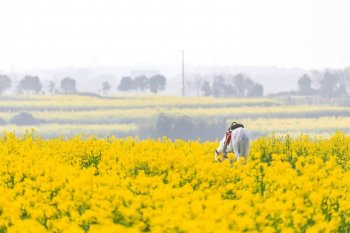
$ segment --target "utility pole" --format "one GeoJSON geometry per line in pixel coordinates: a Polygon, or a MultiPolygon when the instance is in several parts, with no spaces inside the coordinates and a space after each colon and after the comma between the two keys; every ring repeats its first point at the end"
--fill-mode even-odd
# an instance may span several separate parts
{"type": "Polygon", "coordinates": [[[185,96],[185,77],[184,62],[184,50],[182,50],[182,96],[185,96]]]}
{"type": "Polygon", "coordinates": [[[348,59],[347,55],[348,57],[347,51],[348,47],[347,49],[348,45],[347,40],[347,30],[344,30],[344,43],[343,47],[344,45],[343,50],[343,59],[344,65],[347,65],[347,57],[348,59]]]}

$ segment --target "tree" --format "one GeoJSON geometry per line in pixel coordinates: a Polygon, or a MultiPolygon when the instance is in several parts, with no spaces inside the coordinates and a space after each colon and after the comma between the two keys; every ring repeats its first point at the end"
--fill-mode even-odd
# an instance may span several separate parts
{"type": "Polygon", "coordinates": [[[258,83],[256,83],[244,74],[240,73],[241,74],[233,75],[230,74],[225,76],[219,75],[214,77],[212,88],[210,88],[209,82],[205,82],[202,86],[201,89],[204,95],[212,95],[216,97],[250,97],[263,96],[264,89],[262,85],[258,83]]]}
{"type": "Polygon", "coordinates": [[[346,94],[347,93],[346,88],[348,88],[344,85],[340,85],[333,91],[335,92],[333,92],[335,96],[341,96],[346,94]]]}
{"type": "Polygon", "coordinates": [[[186,95],[194,95],[198,96],[202,94],[203,94],[202,88],[205,82],[207,81],[205,76],[198,74],[193,74],[191,78],[187,79],[186,78],[185,85],[186,95]]]}
{"type": "Polygon", "coordinates": [[[240,73],[233,77],[233,82],[232,82],[234,86],[236,91],[236,95],[239,97],[247,96],[246,95],[246,90],[248,89],[247,87],[249,86],[250,82],[246,80],[246,78],[244,74],[240,73]]]}
{"type": "Polygon", "coordinates": [[[263,96],[264,89],[262,85],[258,83],[253,83],[255,84],[251,84],[253,85],[248,89],[247,96],[252,97],[259,97],[263,96]]]}
{"type": "Polygon", "coordinates": [[[127,91],[132,90],[134,86],[133,83],[133,79],[131,77],[127,76],[125,77],[123,77],[118,87],[118,90],[123,91],[127,91]]]}
{"type": "Polygon", "coordinates": [[[224,90],[226,86],[225,80],[223,76],[216,76],[215,75],[213,84],[212,89],[212,94],[216,97],[224,96],[224,90]]]}
{"type": "Polygon", "coordinates": [[[210,85],[208,81],[205,81],[202,86],[201,89],[202,93],[203,91],[204,96],[209,96],[213,93],[212,92],[210,85]]]}
{"type": "Polygon", "coordinates": [[[9,88],[11,87],[12,81],[7,75],[0,75],[0,94],[1,94],[9,88]]]}
{"type": "Polygon", "coordinates": [[[317,89],[312,91],[316,92],[316,91],[321,95],[326,97],[339,96],[343,95],[349,92],[350,88],[350,67],[348,67],[344,69],[327,69],[322,71],[316,70],[312,71],[312,75],[314,82],[315,85],[317,89]]]}
{"type": "Polygon", "coordinates": [[[60,84],[61,90],[65,93],[75,93],[76,91],[76,81],[73,79],[69,77],[65,77],[67,78],[62,79],[60,84]]]}
{"type": "Polygon", "coordinates": [[[165,89],[166,83],[166,78],[162,75],[158,75],[160,74],[153,76],[149,79],[150,91],[154,93],[158,93],[160,91],[165,89]]]}
{"type": "Polygon", "coordinates": [[[335,95],[343,94],[347,90],[347,86],[346,75],[344,77],[342,70],[336,70],[326,69],[328,70],[320,71],[313,71],[313,75],[315,79],[318,89],[319,94],[325,97],[331,97],[335,95]]]}
{"type": "Polygon", "coordinates": [[[140,89],[138,90],[144,91],[148,89],[149,89],[149,80],[146,76],[142,75],[137,77],[134,80],[134,88],[136,89],[140,89]]]}
{"type": "Polygon", "coordinates": [[[322,76],[322,77],[319,82],[320,86],[320,91],[322,95],[326,96],[330,96],[335,89],[337,84],[337,78],[334,74],[334,73],[330,71],[326,71],[322,76]]]}
{"type": "Polygon", "coordinates": [[[38,93],[41,91],[42,87],[41,81],[40,80],[38,76],[33,76],[27,75],[21,80],[17,88],[19,93],[25,92],[29,92],[38,93]]]}
{"type": "Polygon", "coordinates": [[[48,85],[48,91],[49,93],[53,93],[57,91],[56,90],[55,83],[52,81],[50,81],[48,85]]]}
{"type": "Polygon", "coordinates": [[[243,73],[240,73],[232,77],[228,76],[231,77],[229,82],[235,90],[234,96],[241,97],[259,96],[263,94],[263,88],[261,84],[256,83],[251,79],[243,73]]]}
{"type": "Polygon", "coordinates": [[[350,87],[350,77],[349,68],[344,68],[346,69],[340,69],[332,70],[331,72],[336,79],[336,83],[334,89],[332,90],[332,94],[336,96],[338,96],[345,95],[348,91],[350,87]]]}
{"type": "Polygon", "coordinates": [[[312,94],[313,90],[312,91],[311,85],[312,81],[309,75],[305,74],[300,78],[299,78],[298,82],[299,92],[300,94],[307,95],[312,94]]]}
{"type": "Polygon", "coordinates": [[[111,85],[107,82],[103,82],[102,85],[102,92],[106,94],[107,93],[110,91],[111,87],[111,85]]]}

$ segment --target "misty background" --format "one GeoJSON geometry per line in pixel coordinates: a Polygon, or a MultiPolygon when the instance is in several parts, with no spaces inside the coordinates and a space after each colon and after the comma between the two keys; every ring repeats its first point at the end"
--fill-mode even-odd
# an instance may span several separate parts
{"type": "MultiPolygon", "coordinates": [[[[192,97],[203,96],[215,98],[241,98],[271,98],[279,101],[275,106],[306,105],[333,105],[341,107],[349,107],[350,79],[350,2],[343,0],[265,0],[230,1],[226,0],[192,0],[188,1],[158,0],[143,1],[139,0],[120,1],[104,0],[54,0],[50,1],[40,0],[27,1],[17,0],[5,0],[0,2],[0,28],[1,32],[0,47],[0,95],[1,107],[0,125],[30,125],[47,124],[46,118],[34,108],[25,107],[32,96],[64,95],[87,96],[103,99],[119,99],[123,96],[143,95],[180,96],[192,97]],[[9,107],[11,100],[19,108],[9,107]]],[[[192,124],[191,120],[166,116],[161,112],[147,127],[156,127],[157,122],[181,125],[192,124]]],[[[348,117],[346,108],[331,114],[330,110],[308,114],[301,113],[295,117],[348,117]]],[[[218,115],[218,121],[207,129],[208,135],[215,128],[224,128],[229,118],[225,115],[218,115]]],[[[135,120],[115,120],[114,123],[130,123],[141,127],[135,120]]],[[[254,118],[252,114],[235,116],[241,120],[254,118]]],[[[180,130],[175,137],[191,138],[180,130]]],[[[160,129],[155,135],[169,134],[160,129]]],[[[70,123],[79,124],[77,120],[65,120],[70,123]]],[[[231,107],[236,106],[225,104],[221,107],[231,107]]],[[[269,118],[282,116],[271,114],[269,118]]],[[[51,123],[62,123],[50,119],[51,123]]],[[[78,106],[76,112],[85,106],[78,106]]],[[[68,113],[63,106],[61,111],[68,113]]],[[[43,107],[40,111],[49,111],[43,107]]],[[[119,108],[113,105],[112,110],[119,108]]],[[[259,131],[256,135],[265,134],[259,131]]],[[[193,131],[200,126],[195,125],[193,131]]]]}
{"type": "Polygon", "coordinates": [[[296,88],[296,80],[304,73],[314,70],[341,68],[347,67],[350,62],[350,2],[343,0],[286,0],[282,1],[274,0],[259,1],[197,0],[186,1],[156,0],[143,1],[139,0],[122,1],[102,0],[49,1],[39,0],[28,1],[14,0],[5,0],[0,2],[0,25],[2,37],[0,42],[0,73],[9,75],[17,82],[25,75],[37,75],[43,82],[56,81],[68,76],[77,80],[77,88],[83,91],[94,91],[97,84],[106,81],[112,82],[112,87],[116,86],[123,76],[150,75],[160,73],[166,76],[170,85],[166,89],[164,94],[181,94],[181,51],[185,50],[185,65],[186,79],[190,81],[195,77],[227,73],[244,73],[263,86],[266,94],[281,91],[289,91],[296,88]]]}

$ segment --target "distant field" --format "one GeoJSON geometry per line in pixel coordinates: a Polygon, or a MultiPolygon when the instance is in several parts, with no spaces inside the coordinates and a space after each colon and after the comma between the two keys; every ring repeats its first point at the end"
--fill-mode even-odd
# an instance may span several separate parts
{"type": "MultiPolygon", "coordinates": [[[[256,118],[313,118],[317,116],[350,116],[350,108],[331,106],[273,106],[263,107],[258,105],[249,107],[244,106],[240,107],[205,107],[181,107],[177,106],[173,107],[142,107],[131,109],[127,108],[123,109],[110,109],[88,110],[73,110],[59,111],[55,110],[51,111],[43,110],[30,110],[30,108],[24,112],[29,112],[36,117],[44,120],[48,123],[77,123],[81,122],[88,123],[114,123],[126,121],[130,121],[145,120],[154,118],[161,114],[166,114],[172,116],[186,116],[194,118],[214,118],[218,119],[223,118],[237,119],[256,118]]],[[[0,112],[0,117],[7,120],[22,111],[7,111],[5,112],[0,112]]]]}
{"type": "Polygon", "coordinates": [[[101,98],[97,97],[57,95],[47,96],[35,95],[31,96],[4,96],[0,98],[0,120],[2,131],[14,131],[21,134],[27,129],[34,129],[45,137],[50,137],[63,135],[68,136],[78,134],[94,134],[100,137],[115,135],[120,137],[131,136],[151,137],[171,134],[170,130],[177,130],[182,121],[176,123],[174,119],[184,119],[185,123],[194,125],[180,130],[174,137],[186,136],[190,131],[198,131],[205,126],[207,132],[214,132],[211,128],[219,128],[220,135],[204,135],[191,133],[192,137],[198,137],[206,139],[220,138],[228,125],[232,121],[241,121],[252,133],[252,138],[273,133],[282,134],[298,135],[303,132],[312,135],[328,135],[339,129],[350,133],[350,107],[346,107],[331,105],[284,105],[279,99],[265,98],[250,99],[230,98],[195,97],[144,96],[117,96],[101,98]],[[28,123],[20,124],[11,121],[15,116],[23,112],[30,114],[38,121],[34,124],[28,123]],[[160,116],[166,116],[169,127],[164,131],[158,125],[160,116]],[[158,130],[155,134],[154,130],[158,130]]]}
{"type": "Polygon", "coordinates": [[[213,108],[217,107],[250,106],[255,106],[259,105],[264,106],[280,105],[280,101],[273,99],[260,98],[256,99],[252,98],[246,99],[236,99],[204,97],[189,97],[185,98],[181,97],[157,96],[118,96],[102,98],[95,97],[81,96],[57,95],[53,95],[51,96],[25,96],[1,98],[0,106],[0,110],[9,110],[13,111],[24,110],[45,110],[49,111],[54,110],[65,110],[69,111],[76,110],[86,110],[109,109],[127,109],[153,107],[209,107],[213,108]]]}
{"type": "Polygon", "coordinates": [[[277,135],[284,135],[288,134],[296,137],[302,134],[311,134],[314,136],[328,136],[334,133],[335,131],[340,130],[347,133],[350,133],[350,117],[322,117],[318,118],[266,118],[248,119],[244,120],[245,125],[250,129],[255,132],[260,133],[258,132],[274,133],[277,135]]]}

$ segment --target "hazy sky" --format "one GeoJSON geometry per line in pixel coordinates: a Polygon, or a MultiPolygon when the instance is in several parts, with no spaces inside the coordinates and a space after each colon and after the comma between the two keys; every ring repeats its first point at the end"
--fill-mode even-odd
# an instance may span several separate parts
{"type": "Polygon", "coordinates": [[[179,65],[182,48],[186,53],[186,63],[193,65],[233,66],[242,65],[297,67],[311,68],[338,67],[350,64],[350,1],[344,0],[185,0],[91,0],[0,0],[0,70],[35,68],[43,68],[69,66],[102,66],[165,65],[179,65]]]}

